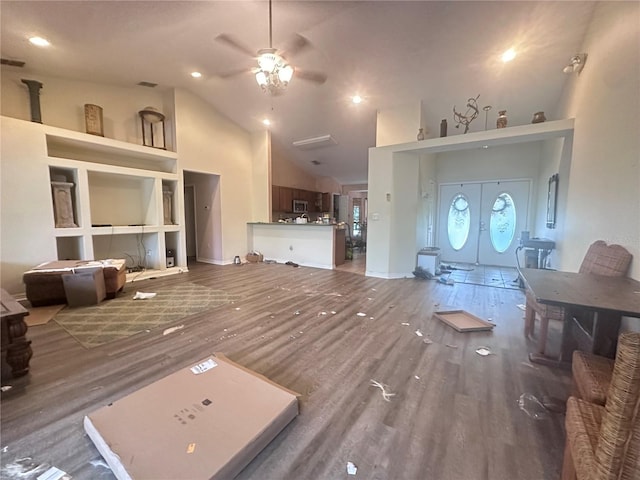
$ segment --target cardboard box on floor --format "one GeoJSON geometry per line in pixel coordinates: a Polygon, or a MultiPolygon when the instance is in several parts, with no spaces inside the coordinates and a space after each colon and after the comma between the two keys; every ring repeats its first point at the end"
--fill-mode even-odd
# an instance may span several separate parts
{"type": "Polygon", "coordinates": [[[236,364],[221,354],[215,354],[164,378],[86,416],[84,420],[84,428],[119,480],[141,479],[232,479],[298,415],[298,394],[276,384],[258,374],[236,364]]]}

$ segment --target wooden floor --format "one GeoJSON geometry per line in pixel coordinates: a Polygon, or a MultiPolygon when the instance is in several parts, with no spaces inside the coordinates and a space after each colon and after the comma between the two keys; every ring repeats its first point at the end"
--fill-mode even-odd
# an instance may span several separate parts
{"type": "Polygon", "coordinates": [[[53,321],[29,330],[34,352],[29,376],[12,381],[13,388],[1,394],[2,478],[36,478],[25,474],[10,475],[15,462],[55,465],[77,479],[113,479],[112,473],[99,463],[100,455],[83,431],[82,416],[214,352],[223,352],[233,360],[301,394],[299,416],[237,477],[241,480],[362,478],[367,479],[537,480],[559,478],[564,440],[563,416],[557,413],[537,421],[520,409],[517,402],[522,393],[566,399],[570,385],[568,372],[529,364],[527,354],[535,345],[523,337],[523,312],[516,306],[525,302],[521,291],[466,284],[445,285],[418,279],[383,280],[345,272],[265,264],[217,266],[191,265],[189,273],[128,284],[126,290],[152,291],[159,286],[189,281],[243,296],[241,301],[181,320],[185,328],[163,337],[163,327],[87,351],[53,321]],[[459,333],[432,317],[434,309],[461,308],[497,324],[493,332],[459,333]],[[385,384],[396,395],[384,402],[381,390],[369,385],[372,379],[385,384]],[[346,465],[349,460],[358,467],[357,477],[347,477],[346,465]],[[484,357],[474,352],[480,346],[489,347],[494,354],[484,357]]]}

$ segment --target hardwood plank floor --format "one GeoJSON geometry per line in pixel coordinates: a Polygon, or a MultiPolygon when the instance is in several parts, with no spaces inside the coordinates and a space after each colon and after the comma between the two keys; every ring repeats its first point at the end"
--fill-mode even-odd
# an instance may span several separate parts
{"type": "Polygon", "coordinates": [[[392,280],[372,278],[347,272],[264,264],[217,266],[193,264],[188,273],[127,284],[126,291],[151,291],[164,285],[188,281],[242,296],[241,300],[179,321],[185,328],[163,337],[163,327],[87,351],[54,322],[29,328],[34,353],[29,376],[11,381],[12,388],[1,395],[2,478],[34,478],[38,475],[10,475],[16,460],[28,457],[33,465],[54,465],[78,479],[113,479],[112,473],[97,462],[101,457],[81,427],[84,415],[216,351],[300,394],[300,414],[237,478],[242,479],[345,479],[348,460],[358,466],[357,478],[375,479],[534,480],[559,478],[564,441],[563,416],[555,413],[540,421],[530,417],[518,408],[518,398],[524,392],[566,400],[570,385],[569,372],[529,364],[527,355],[536,345],[523,337],[523,313],[517,306],[525,301],[521,291],[466,284],[450,286],[413,278],[392,280]],[[435,309],[461,308],[497,324],[492,332],[460,333],[431,317],[435,309]],[[385,402],[381,390],[369,384],[372,379],[388,386],[395,395],[385,402]],[[483,358],[474,352],[480,346],[488,346],[494,354],[483,358]]]}

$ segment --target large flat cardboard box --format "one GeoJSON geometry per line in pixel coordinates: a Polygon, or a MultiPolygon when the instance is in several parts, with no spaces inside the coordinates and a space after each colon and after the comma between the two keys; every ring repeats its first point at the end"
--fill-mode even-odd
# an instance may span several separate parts
{"type": "Polygon", "coordinates": [[[221,354],[215,354],[164,378],[86,416],[84,420],[84,428],[119,480],[167,480],[232,479],[298,415],[298,394],[276,384],[262,376],[236,364],[221,354]]]}

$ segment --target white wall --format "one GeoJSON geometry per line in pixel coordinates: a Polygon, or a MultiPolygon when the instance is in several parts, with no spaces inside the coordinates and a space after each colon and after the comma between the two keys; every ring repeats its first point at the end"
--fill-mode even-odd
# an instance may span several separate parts
{"type": "Polygon", "coordinates": [[[525,178],[538,179],[542,142],[531,142],[513,145],[496,146],[485,149],[461,150],[437,154],[437,179],[439,183],[446,183],[469,180],[481,181],[488,180],[525,178]]]}
{"type": "Polygon", "coordinates": [[[0,124],[2,141],[0,143],[0,226],[1,282],[2,288],[13,294],[23,292],[22,274],[37,264],[57,258],[57,253],[53,227],[54,223],[51,194],[49,171],[46,159],[46,150],[42,125],[3,117],[0,124]]]}
{"type": "Polygon", "coordinates": [[[172,148],[173,126],[173,115],[169,109],[172,102],[172,92],[166,89],[162,90],[139,86],[129,87],[118,87],[96,83],[66,80],[54,77],[39,75],[26,75],[2,67],[1,101],[0,110],[2,115],[31,121],[28,90],[25,84],[21,83],[22,78],[41,82],[44,86],[40,91],[40,101],[43,124],[54,126],[80,132],[85,132],[84,103],[96,104],[103,108],[104,137],[142,145],[142,132],[138,112],[147,106],[154,106],[166,115],[168,146],[172,148]]]}
{"type": "Polygon", "coordinates": [[[418,131],[421,126],[423,114],[421,101],[418,101],[409,105],[403,105],[391,108],[384,109],[377,112],[376,132],[376,147],[416,141],[418,131]]]}
{"type": "Polygon", "coordinates": [[[418,217],[416,229],[416,242],[418,247],[435,246],[435,229],[437,198],[437,156],[434,154],[424,154],[419,157],[420,199],[418,206],[418,217]]]}
{"type": "MultiPolygon", "coordinates": [[[[215,111],[193,93],[178,89],[175,93],[176,105],[177,144],[179,148],[180,169],[204,173],[212,173],[220,176],[221,229],[222,233],[221,258],[216,258],[215,262],[232,263],[234,255],[245,255],[247,251],[247,222],[254,221],[254,164],[252,139],[250,134],[215,111]]],[[[268,198],[262,198],[263,202],[268,203],[268,198]]],[[[268,182],[268,178],[264,178],[263,182],[268,182]]]]}
{"type": "Polygon", "coordinates": [[[560,269],[577,271],[589,244],[598,239],[623,245],[635,256],[630,270],[633,278],[640,279],[640,22],[640,2],[598,2],[593,18],[580,51],[588,54],[587,64],[581,74],[572,76],[563,95],[563,103],[559,117],[575,117],[573,156],[570,172],[565,224],[564,248],[560,260],[560,269]]]}

